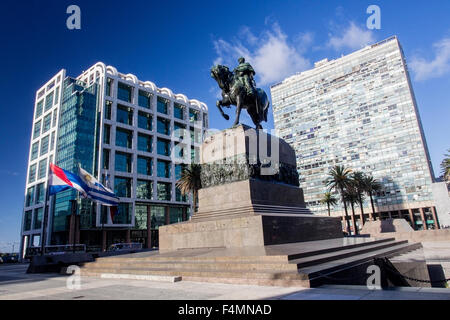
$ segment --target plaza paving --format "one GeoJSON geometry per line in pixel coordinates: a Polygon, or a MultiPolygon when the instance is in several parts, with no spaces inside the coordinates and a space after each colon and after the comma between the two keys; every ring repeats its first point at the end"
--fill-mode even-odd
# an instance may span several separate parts
{"type": "Polygon", "coordinates": [[[330,286],[312,289],[297,287],[279,287],[190,282],[191,281],[167,282],[121,279],[103,279],[91,277],[81,277],[81,289],[68,289],[66,285],[68,277],[56,274],[25,274],[27,265],[23,264],[15,265],[0,265],[0,300],[22,299],[33,300],[120,300],[124,299],[137,300],[221,300],[248,299],[252,300],[263,299],[300,300],[392,300],[400,299],[405,300],[450,300],[450,289],[426,288],[400,288],[393,290],[369,290],[363,287],[352,287],[330,286]]]}

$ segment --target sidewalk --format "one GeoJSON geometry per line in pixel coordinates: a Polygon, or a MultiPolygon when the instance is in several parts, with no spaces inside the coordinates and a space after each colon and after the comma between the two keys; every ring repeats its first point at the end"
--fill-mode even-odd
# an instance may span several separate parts
{"type": "Polygon", "coordinates": [[[400,288],[393,290],[369,290],[364,287],[330,286],[315,288],[258,286],[192,282],[186,281],[174,282],[163,282],[139,280],[115,279],[105,279],[86,277],[81,277],[81,288],[77,290],[67,289],[66,284],[68,277],[55,274],[25,274],[27,265],[16,265],[0,265],[0,300],[20,299],[31,300],[37,299],[42,300],[144,300],[225,300],[247,299],[251,300],[266,299],[297,300],[444,300],[450,300],[450,289],[422,288],[400,288]]]}

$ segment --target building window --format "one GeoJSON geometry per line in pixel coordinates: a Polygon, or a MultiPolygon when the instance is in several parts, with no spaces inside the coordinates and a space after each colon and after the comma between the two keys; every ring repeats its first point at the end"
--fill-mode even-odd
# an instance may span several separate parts
{"type": "Polygon", "coordinates": [[[138,180],[140,179],[137,180],[136,197],[139,199],[152,199],[152,182],[147,180],[138,180]]]}
{"type": "Polygon", "coordinates": [[[159,229],[159,226],[162,226],[166,224],[165,213],[166,210],[164,206],[152,206],[151,209],[151,223],[152,229],[159,229]]]}
{"type": "Polygon", "coordinates": [[[184,157],[186,145],[179,143],[178,143],[174,145],[174,156],[179,159],[185,158],[184,157]]]}
{"type": "Polygon", "coordinates": [[[201,139],[201,130],[191,127],[190,130],[191,143],[200,143],[201,139]]]}
{"type": "Polygon", "coordinates": [[[41,183],[36,186],[36,204],[44,203],[45,195],[45,190],[44,183],[41,183]]]}
{"type": "Polygon", "coordinates": [[[117,98],[123,101],[125,101],[131,103],[132,103],[132,87],[123,83],[119,82],[118,85],[118,93],[117,98]]]}
{"type": "Polygon", "coordinates": [[[112,102],[107,100],[106,100],[105,104],[104,113],[104,118],[110,120],[111,120],[111,114],[112,106],[112,102]]]}
{"type": "Polygon", "coordinates": [[[148,175],[148,176],[152,175],[152,159],[147,157],[139,156],[137,158],[137,173],[143,175],[148,175]]]}
{"type": "Polygon", "coordinates": [[[168,100],[161,97],[158,97],[157,100],[157,112],[165,114],[168,114],[168,100]]]}
{"type": "Polygon", "coordinates": [[[138,93],[138,105],[145,108],[151,108],[151,94],[145,91],[139,90],[138,93]]]}
{"type": "Polygon", "coordinates": [[[175,122],[174,123],[174,136],[177,138],[183,138],[185,133],[186,126],[182,124],[175,122]]]}
{"type": "Polygon", "coordinates": [[[33,135],[33,139],[37,138],[38,136],[39,138],[41,127],[41,122],[39,119],[39,121],[35,123],[34,128],[33,135]]]}
{"type": "Polygon", "coordinates": [[[133,134],[132,131],[124,129],[118,128],[116,128],[116,146],[127,148],[132,148],[132,138],[133,134]]]}
{"type": "Polygon", "coordinates": [[[49,135],[45,136],[47,137],[42,138],[41,143],[41,150],[40,154],[41,156],[47,153],[48,152],[49,142],[49,135]]]}
{"type": "Polygon", "coordinates": [[[195,163],[199,163],[199,148],[193,147],[192,145],[191,150],[191,161],[195,163]]]}
{"type": "Polygon", "coordinates": [[[159,160],[158,158],[157,163],[157,176],[159,177],[166,178],[170,178],[170,176],[171,162],[169,161],[159,160]]]}
{"type": "Polygon", "coordinates": [[[138,135],[138,150],[148,152],[152,152],[152,137],[148,135],[140,133],[138,135]]]}
{"type": "Polygon", "coordinates": [[[110,144],[110,136],[111,126],[107,124],[104,124],[103,139],[103,143],[106,144],[110,144]]]}
{"type": "Polygon", "coordinates": [[[49,114],[44,117],[43,128],[42,133],[44,133],[48,131],[51,127],[51,113],[49,114]]]}
{"type": "Polygon", "coordinates": [[[142,230],[146,230],[147,228],[147,205],[135,205],[135,225],[134,229],[142,230]]]}
{"type": "Polygon", "coordinates": [[[175,167],[175,179],[178,180],[182,177],[181,176],[183,170],[186,166],[183,164],[176,164],[175,167]]]}
{"type": "Polygon", "coordinates": [[[131,173],[132,171],[132,155],[127,153],[120,152],[116,152],[115,155],[115,169],[116,171],[127,172],[131,173]]]}
{"type": "Polygon", "coordinates": [[[27,189],[26,197],[25,206],[28,207],[32,205],[33,205],[34,201],[34,195],[35,187],[33,186],[27,189]]]}
{"type": "Polygon", "coordinates": [[[129,224],[131,223],[131,219],[132,203],[119,203],[118,207],[117,212],[114,216],[113,221],[114,224],[129,224]]]}
{"type": "Polygon", "coordinates": [[[58,104],[59,100],[59,88],[58,86],[55,90],[55,92],[54,105],[58,104]]]}
{"type": "Polygon", "coordinates": [[[152,129],[152,117],[150,114],[143,112],[139,111],[138,114],[138,126],[139,128],[151,131],[152,129]]]}
{"type": "Polygon", "coordinates": [[[175,223],[182,222],[183,220],[183,208],[179,207],[170,207],[169,212],[169,220],[170,224],[175,223]]]}
{"type": "Polygon", "coordinates": [[[116,195],[116,196],[130,198],[131,196],[131,178],[117,177],[115,177],[114,184],[114,191],[116,195]]]}
{"type": "Polygon", "coordinates": [[[181,120],[184,120],[184,110],[185,110],[184,106],[181,105],[177,103],[174,103],[174,117],[181,120]]]}
{"type": "Polygon", "coordinates": [[[171,183],[159,182],[157,182],[157,196],[158,200],[169,201],[171,200],[171,183]]]}
{"type": "Polygon", "coordinates": [[[58,112],[56,108],[53,113],[52,127],[55,127],[57,122],[57,116],[58,112]]]}
{"type": "Polygon", "coordinates": [[[43,207],[34,210],[34,218],[33,229],[40,229],[42,225],[43,211],[43,207]]]}
{"type": "Polygon", "coordinates": [[[52,151],[54,147],[55,141],[55,132],[53,132],[51,133],[50,144],[50,151],[52,151]]]}
{"type": "Polygon", "coordinates": [[[31,160],[35,160],[38,156],[39,148],[39,142],[37,142],[32,145],[31,154],[31,160]]]}
{"type": "Polygon", "coordinates": [[[38,102],[36,106],[35,117],[35,119],[41,116],[43,111],[43,107],[44,101],[42,100],[38,102]]]}
{"type": "Polygon", "coordinates": [[[190,122],[195,122],[199,120],[198,117],[199,119],[199,112],[195,110],[191,109],[189,111],[189,116],[190,122]]]}
{"type": "Polygon", "coordinates": [[[126,124],[131,126],[133,123],[133,109],[129,107],[121,106],[123,105],[119,105],[118,104],[117,109],[116,121],[120,123],[126,124]]]}
{"type": "Polygon", "coordinates": [[[39,161],[38,175],[38,179],[41,179],[45,177],[47,169],[47,159],[46,159],[39,161]]]}
{"type": "Polygon", "coordinates": [[[170,135],[170,120],[165,119],[157,117],[157,132],[161,134],[168,135],[170,135]]]}
{"type": "Polygon", "coordinates": [[[53,105],[53,99],[54,93],[52,92],[46,96],[45,101],[45,111],[49,110],[53,105]]]}
{"type": "Polygon", "coordinates": [[[31,230],[32,214],[32,210],[28,210],[30,211],[26,211],[24,215],[24,231],[27,231],[31,230]]]}
{"type": "Polygon", "coordinates": [[[112,91],[112,87],[113,81],[111,78],[107,78],[106,85],[106,95],[109,96],[113,96],[111,95],[112,91]]]}
{"type": "Polygon", "coordinates": [[[157,141],[157,153],[160,155],[169,156],[170,154],[170,141],[158,138],[157,141]]]}
{"type": "Polygon", "coordinates": [[[34,182],[36,178],[36,164],[34,164],[30,166],[28,179],[28,183],[34,182]]]}
{"type": "Polygon", "coordinates": [[[110,150],[108,149],[103,149],[103,169],[109,170],[107,169],[109,169],[110,157],[110,150]]]}
{"type": "Polygon", "coordinates": [[[182,194],[179,188],[177,186],[176,188],[176,201],[181,202],[187,202],[187,196],[182,194]]]}

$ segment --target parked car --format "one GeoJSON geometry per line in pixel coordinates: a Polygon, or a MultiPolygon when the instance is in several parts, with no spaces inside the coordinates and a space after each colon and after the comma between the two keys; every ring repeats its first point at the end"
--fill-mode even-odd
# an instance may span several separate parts
{"type": "Polygon", "coordinates": [[[3,260],[1,256],[0,259],[0,264],[3,264],[3,260]]]}
{"type": "Polygon", "coordinates": [[[17,263],[18,261],[18,255],[16,254],[7,254],[2,257],[3,263],[17,263]]]}

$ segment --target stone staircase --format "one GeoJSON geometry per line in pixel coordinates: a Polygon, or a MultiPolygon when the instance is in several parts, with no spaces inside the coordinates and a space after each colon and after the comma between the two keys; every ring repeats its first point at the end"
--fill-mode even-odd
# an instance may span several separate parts
{"type": "Polygon", "coordinates": [[[197,249],[186,249],[168,253],[146,252],[110,257],[99,258],[95,261],[84,264],[81,269],[82,276],[121,275],[125,278],[143,279],[148,275],[152,280],[156,276],[166,277],[170,276],[189,281],[248,284],[261,285],[312,287],[321,284],[327,283],[327,277],[333,276],[344,270],[348,270],[371,262],[375,258],[395,256],[421,248],[421,243],[408,243],[408,241],[397,241],[393,238],[376,240],[371,238],[344,238],[250,248],[233,249],[219,248],[197,249]]]}

